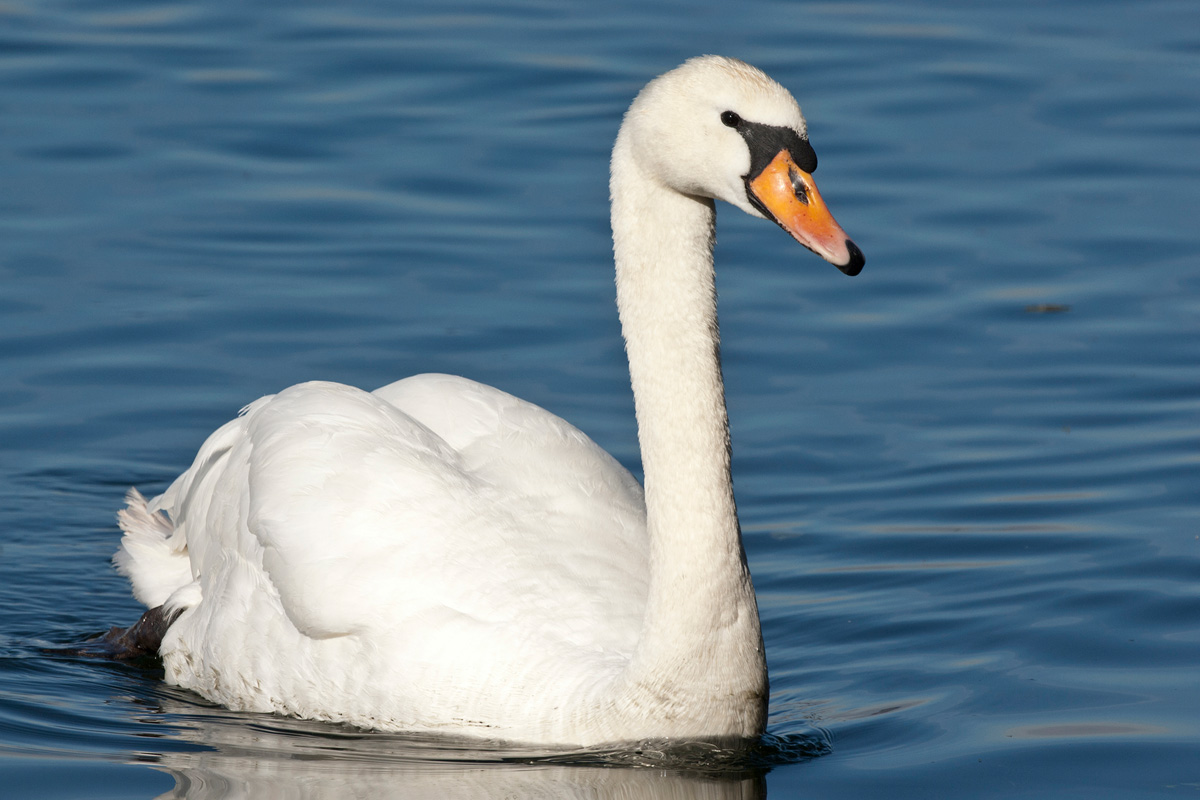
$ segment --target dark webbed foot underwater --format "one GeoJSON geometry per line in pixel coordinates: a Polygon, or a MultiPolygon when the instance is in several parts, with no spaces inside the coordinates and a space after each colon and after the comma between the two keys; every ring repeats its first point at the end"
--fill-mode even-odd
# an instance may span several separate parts
{"type": "Polygon", "coordinates": [[[145,612],[137,622],[127,628],[114,626],[107,632],[84,642],[76,647],[51,648],[51,652],[60,655],[71,655],[122,661],[159,660],[159,651],[164,635],[178,613],[168,614],[161,605],[145,612]]]}

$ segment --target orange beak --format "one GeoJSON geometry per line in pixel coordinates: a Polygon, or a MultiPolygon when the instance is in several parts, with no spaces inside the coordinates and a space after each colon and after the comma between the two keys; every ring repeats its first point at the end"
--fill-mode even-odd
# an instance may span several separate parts
{"type": "Polygon", "coordinates": [[[747,187],[757,206],[801,244],[837,267],[847,275],[858,275],[866,261],[861,251],[848,237],[832,216],[821,197],[812,176],[798,167],[787,149],[783,149],[757,176],[747,181],[747,187]]]}

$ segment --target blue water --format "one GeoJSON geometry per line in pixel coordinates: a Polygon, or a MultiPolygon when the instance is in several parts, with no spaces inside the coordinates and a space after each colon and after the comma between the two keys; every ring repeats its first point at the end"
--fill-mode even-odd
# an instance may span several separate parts
{"type": "Polygon", "coordinates": [[[756,2],[458,3],[15,2],[0,7],[0,794],[16,797],[387,797],[528,796],[711,797],[1183,797],[1200,795],[1200,5],[1179,2],[881,2],[854,4],[756,2]],[[772,675],[770,757],[719,769],[704,757],[667,769],[641,769],[393,736],[218,709],[135,668],[44,654],[140,613],[108,561],[119,537],[112,517],[127,486],[159,491],[186,465],[204,436],[255,397],[315,376],[373,388],[413,372],[445,370],[491,383],[563,414],[637,472],[631,400],[613,304],[606,190],[606,157],[623,109],[647,78],[705,51],[744,57],[792,88],[808,115],[823,196],[868,258],[863,275],[849,280],[763,223],[722,207],[717,258],[737,495],[760,602],[772,675]]]}

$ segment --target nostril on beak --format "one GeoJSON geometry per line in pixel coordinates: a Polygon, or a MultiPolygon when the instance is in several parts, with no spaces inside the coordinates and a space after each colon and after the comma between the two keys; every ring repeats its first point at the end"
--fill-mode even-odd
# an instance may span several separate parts
{"type": "Polygon", "coordinates": [[[809,205],[809,198],[807,186],[804,181],[801,173],[794,167],[789,167],[789,174],[793,191],[797,199],[805,205],[809,205]]]}

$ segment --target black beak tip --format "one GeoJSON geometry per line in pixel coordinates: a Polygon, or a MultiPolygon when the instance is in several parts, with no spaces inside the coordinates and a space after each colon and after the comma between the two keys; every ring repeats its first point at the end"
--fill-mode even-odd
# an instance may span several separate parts
{"type": "Polygon", "coordinates": [[[848,262],[844,265],[835,265],[845,274],[849,276],[857,276],[861,271],[865,263],[865,258],[862,252],[853,241],[846,239],[846,246],[850,257],[848,262]]]}

